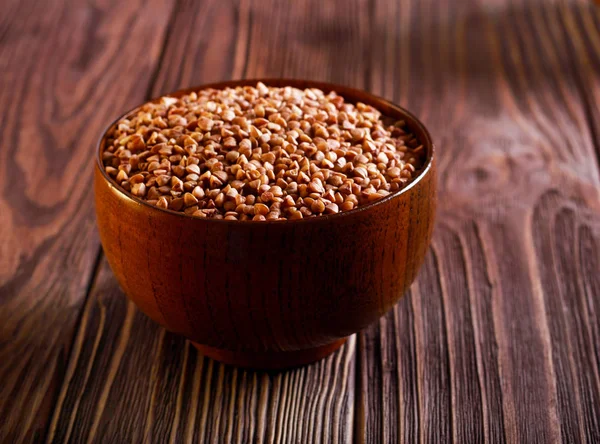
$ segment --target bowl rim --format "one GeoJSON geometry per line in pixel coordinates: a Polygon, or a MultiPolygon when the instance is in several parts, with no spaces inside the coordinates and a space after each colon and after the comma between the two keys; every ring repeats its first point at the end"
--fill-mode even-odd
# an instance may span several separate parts
{"type": "MultiPolygon", "coordinates": [[[[339,84],[319,81],[294,78],[252,78],[209,83],[182,89],[160,95],[145,101],[122,114],[114,120],[103,130],[95,148],[96,166],[110,188],[132,203],[144,206],[152,210],[205,223],[212,223],[246,225],[259,225],[309,223],[325,222],[342,217],[348,217],[371,209],[397,198],[410,190],[431,172],[435,154],[435,147],[430,134],[426,127],[414,114],[402,107],[367,91],[339,84]],[[405,187],[388,195],[383,198],[351,210],[308,218],[289,220],[243,221],[195,217],[178,211],[156,207],[125,190],[110,177],[104,167],[102,160],[102,154],[107,133],[120,120],[133,114],[146,104],[158,101],[163,97],[176,97],[209,88],[222,89],[231,87],[255,85],[260,82],[278,87],[288,86],[300,88],[318,88],[325,92],[334,91],[346,99],[348,94],[355,96],[365,95],[371,102],[378,102],[394,109],[405,117],[409,126],[418,128],[424,137],[423,144],[428,151],[423,165],[418,171],[418,175],[411,180],[405,187]]],[[[384,114],[378,106],[371,105],[384,114]]]]}

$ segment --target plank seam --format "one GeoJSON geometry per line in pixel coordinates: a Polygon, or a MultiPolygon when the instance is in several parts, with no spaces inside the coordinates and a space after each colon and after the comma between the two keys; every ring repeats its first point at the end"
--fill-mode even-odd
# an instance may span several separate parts
{"type": "Polygon", "coordinates": [[[103,255],[103,250],[99,244],[96,254],[86,288],[85,294],[75,323],[68,347],[68,357],[66,360],[65,372],[60,376],[60,380],[55,391],[52,401],[52,407],[48,416],[48,421],[44,428],[41,441],[46,441],[52,424],[57,413],[56,408],[64,385],[66,381],[67,373],[66,369],[73,358],[75,342],[81,326],[86,307],[97,280],[103,255]]]}
{"type": "Polygon", "coordinates": [[[171,39],[172,31],[175,25],[177,14],[181,4],[181,0],[175,0],[165,31],[159,56],[155,68],[152,73],[145,96],[146,101],[147,100],[151,99],[153,95],[153,91],[156,86],[159,74],[163,65],[165,55],[171,39]]]}
{"type": "Polygon", "coordinates": [[[355,394],[354,401],[353,430],[353,437],[352,441],[355,443],[360,443],[364,442],[364,402],[362,382],[361,379],[362,378],[361,365],[363,356],[362,349],[364,345],[363,332],[359,332],[356,334],[355,357],[355,365],[354,386],[355,394]]]}

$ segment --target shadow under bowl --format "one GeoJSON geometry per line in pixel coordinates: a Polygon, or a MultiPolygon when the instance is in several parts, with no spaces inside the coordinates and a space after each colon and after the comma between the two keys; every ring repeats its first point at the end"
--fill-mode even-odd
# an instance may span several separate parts
{"type": "MultiPolygon", "coordinates": [[[[436,181],[433,143],[425,127],[409,112],[376,96],[340,85],[292,79],[256,79],[205,85],[168,94],[178,96],[209,87],[220,88],[256,84],[259,80],[269,86],[315,87],[328,92],[334,90],[349,102],[363,102],[376,108],[388,117],[405,120],[408,127],[424,146],[426,154],[423,166],[407,187],[378,201],[347,212],[293,221],[246,222],[202,219],[155,207],[135,197],[118,186],[105,172],[101,160],[108,129],[100,140],[95,171],[95,202],[99,232],[105,255],[117,279],[127,295],[144,313],[167,329],[189,339],[207,356],[229,364],[247,367],[271,369],[303,365],[322,358],[342,345],[346,337],[366,327],[387,312],[399,299],[415,278],[430,244],[436,205],[436,181]]],[[[137,108],[123,115],[134,114],[137,108]]]]}

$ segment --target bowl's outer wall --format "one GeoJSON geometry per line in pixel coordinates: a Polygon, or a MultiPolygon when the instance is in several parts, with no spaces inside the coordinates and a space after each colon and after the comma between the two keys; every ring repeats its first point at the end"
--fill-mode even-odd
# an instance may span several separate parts
{"type": "Polygon", "coordinates": [[[296,222],[256,223],[209,221],[162,211],[136,201],[108,181],[98,164],[95,170],[95,201],[100,238],[108,261],[124,291],[143,312],[169,330],[183,335],[196,342],[219,348],[248,351],[289,351],[319,346],[356,332],[376,320],[394,305],[413,281],[430,244],[436,204],[435,158],[427,171],[404,192],[360,211],[296,222]]]}

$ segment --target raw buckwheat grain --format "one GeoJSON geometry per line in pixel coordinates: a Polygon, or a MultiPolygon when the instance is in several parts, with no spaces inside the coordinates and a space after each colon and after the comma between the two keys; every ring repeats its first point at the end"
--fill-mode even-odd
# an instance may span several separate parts
{"type": "Polygon", "coordinates": [[[422,145],[407,129],[404,121],[390,122],[376,109],[362,103],[350,104],[334,92],[327,93],[315,88],[302,90],[290,87],[275,88],[259,83],[255,86],[201,90],[176,98],[165,96],[155,103],[146,103],[132,116],[122,119],[110,130],[102,157],[106,172],[125,190],[157,207],[181,212],[196,217],[245,221],[292,220],[347,211],[378,200],[404,187],[421,167],[424,153],[422,145]]]}

